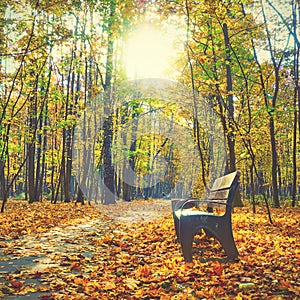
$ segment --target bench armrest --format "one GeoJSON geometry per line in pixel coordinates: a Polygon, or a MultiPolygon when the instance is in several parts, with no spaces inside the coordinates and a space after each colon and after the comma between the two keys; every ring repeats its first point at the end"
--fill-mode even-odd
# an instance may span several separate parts
{"type": "Polygon", "coordinates": [[[185,206],[186,202],[190,201],[189,203],[192,203],[192,201],[189,200],[199,200],[195,198],[187,198],[189,199],[173,200],[172,201],[172,208],[173,212],[174,212],[180,209],[185,206]]]}

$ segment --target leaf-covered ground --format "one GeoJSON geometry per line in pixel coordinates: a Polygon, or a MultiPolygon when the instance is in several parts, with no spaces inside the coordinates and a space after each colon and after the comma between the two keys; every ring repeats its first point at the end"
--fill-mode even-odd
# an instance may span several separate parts
{"type": "Polygon", "coordinates": [[[236,262],[227,262],[225,253],[217,242],[204,236],[197,237],[195,245],[194,262],[189,264],[184,263],[179,246],[174,234],[170,205],[169,201],[137,201],[110,206],[74,206],[74,203],[53,205],[46,202],[29,205],[23,201],[9,201],[6,212],[0,215],[0,298],[13,299],[138,299],[300,299],[300,208],[272,209],[274,225],[270,225],[265,210],[261,209],[254,216],[250,208],[236,209],[233,215],[233,229],[236,242],[240,255],[236,262]]]}

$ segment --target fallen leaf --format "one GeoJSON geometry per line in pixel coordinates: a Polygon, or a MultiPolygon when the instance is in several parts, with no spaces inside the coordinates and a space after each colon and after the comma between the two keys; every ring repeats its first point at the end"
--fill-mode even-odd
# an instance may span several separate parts
{"type": "Polygon", "coordinates": [[[136,280],[132,278],[126,278],[124,281],[125,285],[131,290],[139,289],[138,288],[138,284],[139,286],[140,281],[136,280]]]}
{"type": "Polygon", "coordinates": [[[10,281],[10,285],[14,288],[19,289],[17,290],[21,290],[22,286],[23,288],[23,283],[19,281],[11,280],[10,281]]]}

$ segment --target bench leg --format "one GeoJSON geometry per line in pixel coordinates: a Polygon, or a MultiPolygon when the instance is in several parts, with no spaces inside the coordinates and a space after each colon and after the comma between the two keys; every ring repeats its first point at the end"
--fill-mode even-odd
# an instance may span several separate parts
{"type": "Polygon", "coordinates": [[[179,233],[179,221],[177,217],[176,217],[174,213],[173,218],[174,222],[174,226],[176,234],[178,241],[180,240],[179,233]]]}
{"type": "Polygon", "coordinates": [[[238,252],[233,236],[232,231],[228,230],[224,231],[226,232],[222,232],[222,234],[218,236],[218,240],[219,240],[229,259],[234,259],[238,257],[238,252]]]}
{"type": "Polygon", "coordinates": [[[194,238],[194,234],[190,234],[192,233],[192,230],[184,228],[183,231],[181,228],[180,231],[180,242],[183,255],[186,262],[192,262],[192,246],[194,238]]]}
{"type": "Polygon", "coordinates": [[[176,215],[175,213],[177,208],[178,209],[180,207],[180,203],[184,203],[183,200],[173,200],[171,201],[173,217],[174,222],[174,226],[176,234],[178,241],[180,240],[179,233],[179,220],[176,215]]]}

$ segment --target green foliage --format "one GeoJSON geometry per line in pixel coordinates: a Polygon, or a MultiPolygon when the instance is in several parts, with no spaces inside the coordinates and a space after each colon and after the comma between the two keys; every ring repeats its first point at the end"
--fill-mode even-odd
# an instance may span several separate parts
{"type": "MultiPolygon", "coordinates": [[[[122,45],[114,49],[112,66],[106,69],[108,39],[118,45],[143,17],[144,11],[148,10],[178,20],[179,26],[189,18],[185,50],[179,53],[178,73],[182,75],[178,80],[191,87],[191,83],[209,107],[213,107],[215,114],[224,121],[225,129],[219,133],[234,137],[238,169],[244,170],[245,179],[253,159],[264,175],[266,181],[270,184],[270,146],[269,119],[274,117],[280,169],[282,169],[282,182],[292,182],[292,133],[294,122],[294,111],[299,112],[299,107],[294,107],[295,75],[294,55],[298,49],[276,49],[276,62],[283,58],[276,106],[272,105],[276,80],[270,61],[263,61],[258,66],[253,47],[259,45],[265,48],[267,36],[263,26],[256,19],[255,3],[251,1],[173,1],[119,1],[115,0],[55,1],[12,1],[0,3],[0,89],[0,160],[4,163],[9,186],[15,186],[10,180],[25,181],[28,143],[35,144],[34,169],[40,163],[44,163],[45,181],[54,188],[63,184],[60,178],[63,160],[67,161],[65,148],[68,142],[63,133],[67,131],[72,133],[85,107],[89,106],[105,88],[105,74],[108,70],[112,75],[112,82],[117,85],[124,78],[121,72],[122,45]],[[225,47],[223,24],[228,26],[231,44],[225,47]],[[232,121],[228,113],[229,96],[233,96],[234,112],[232,121]],[[227,71],[229,66],[232,73],[232,90],[228,91],[227,71]],[[190,61],[194,76],[191,79],[191,69],[187,66],[190,61]],[[261,85],[260,74],[266,86],[261,85]],[[229,120],[235,124],[231,129],[229,120]],[[20,174],[16,180],[14,174],[20,174]]],[[[114,138],[135,122],[140,126],[139,117],[160,112],[164,118],[170,119],[187,129],[189,135],[198,140],[204,156],[204,167],[208,170],[211,165],[208,140],[203,129],[196,137],[193,116],[179,103],[168,103],[152,98],[138,100],[133,97],[118,109],[119,116],[114,116],[114,138]]],[[[160,166],[153,161],[165,139],[161,136],[153,134],[140,137],[136,141],[136,148],[128,151],[117,157],[120,144],[112,145],[113,161],[120,161],[126,158],[133,161],[137,172],[141,177],[152,172],[160,172],[160,166]]],[[[158,154],[171,160],[175,179],[180,170],[180,154],[169,140],[158,154]]],[[[96,142],[96,160],[102,164],[103,135],[100,131],[96,142]]],[[[288,17],[284,20],[277,18],[281,25],[290,26],[288,17]]],[[[126,137],[128,141],[134,138],[134,134],[128,131],[126,137]]],[[[167,175],[172,173],[168,168],[167,175]]]]}

